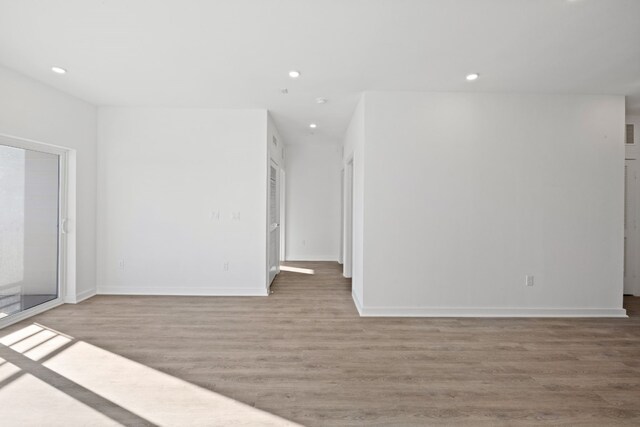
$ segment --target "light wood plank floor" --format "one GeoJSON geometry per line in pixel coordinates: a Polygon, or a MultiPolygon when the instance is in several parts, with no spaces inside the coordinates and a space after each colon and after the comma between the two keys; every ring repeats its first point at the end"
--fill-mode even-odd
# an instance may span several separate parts
{"type": "MultiPolygon", "coordinates": [[[[283,271],[276,280],[271,297],[156,297],[98,296],[78,305],[66,305],[1,331],[0,336],[36,322],[142,364],[294,422],[310,426],[355,425],[567,425],[640,425],[640,298],[625,298],[630,319],[497,319],[445,318],[359,318],[351,299],[350,281],[342,278],[340,266],[334,263],[302,262],[287,265],[314,270],[314,275],[283,271]]],[[[120,422],[136,424],[135,416],[120,422]]],[[[107,404],[97,400],[92,406],[107,404]]]]}

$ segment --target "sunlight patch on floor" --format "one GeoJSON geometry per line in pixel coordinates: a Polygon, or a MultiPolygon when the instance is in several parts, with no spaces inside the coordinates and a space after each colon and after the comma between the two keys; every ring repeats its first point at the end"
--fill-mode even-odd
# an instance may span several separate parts
{"type": "Polygon", "coordinates": [[[0,389],[0,424],[8,426],[36,427],[45,426],[59,426],[63,427],[76,426],[90,426],[94,427],[111,426],[122,426],[120,424],[72,397],[41,380],[29,374],[24,374],[0,389]]]}
{"type": "Polygon", "coordinates": [[[298,273],[313,275],[315,274],[315,270],[311,269],[302,268],[287,266],[281,265],[280,268],[281,271],[284,271],[298,273]]]}
{"type": "MultiPolygon", "coordinates": [[[[152,423],[162,425],[219,426],[237,425],[242,426],[298,426],[296,424],[264,411],[153,369],[82,341],[77,341],[44,326],[34,324],[0,338],[0,343],[36,362],[44,360],[41,365],[91,392],[152,423]]],[[[0,359],[0,380],[11,379],[0,390],[0,419],[12,425],[45,425],[50,416],[68,425],[117,425],[109,418],[27,372],[13,379],[20,369],[12,364],[0,359]],[[89,421],[87,411],[95,412],[100,422],[89,421]],[[84,412],[71,407],[69,400],[85,408],[84,412]]]]}
{"type": "Polygon", "coordinates": [[[20,369],[14,365],[8,362],[5,362],[1,357],[0,360],[0,382],[1,382],[20,372],[20,369]]]}
{"type": "Polygon", "coordinates": [[[71,342],[71,339],[61,335],[57,335],[36,347],[32,348],[24,353],[24,355],[35,361],[41,360],[43,358],[51,354],[55,351],[67,345],[71,342]]]}
{"type": "Polygon", "coordinates": [[[57,336],[57,334],[48,330],[44,329],[32,335],[21,340],[10,346],[13,350],[23,354],[32,349],[34,349],[38,346],[53,338],[57,336]]]}
{"type": "Polygon", "coordinates": [[[16,343],[43,330],[43,328],[35,324],[33,324],[28,326],[10,334],[0,337],[0,344],[7,346],[11,346],[16,343]]]}

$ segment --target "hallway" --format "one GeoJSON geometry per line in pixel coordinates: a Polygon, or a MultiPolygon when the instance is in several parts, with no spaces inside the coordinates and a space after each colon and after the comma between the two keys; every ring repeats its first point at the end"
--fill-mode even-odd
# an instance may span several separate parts
{"type": "MultiPolygon", "coordinates": [[[[637,425],[640,421],[640,322],[638,298],[627,299],[630,319],[359,318],[351,298],[350,281],[342,277],[338,263],[314,262],[292,262],[275,280],[270,297],[218,297],[98,296],[78,305],[65,305],[0,331],[0,338],[38,324],[72,337],[72,341],[93,349],[87,353],[75,353],[74,373],[64,384],[69,395],[78,395],[74,382],[93,395],[89,405],[102,414],[113,414],[116,409],[102,383],[86,381],[91,370],[112,368],[114,374],[132,360],[153,380],[174,384],[177,379],[187,382],[175,396],[176,402],[192,394],[203,397],[184,405],[184,413],[163,415],[160,409],[174,404],[133,393],[116,405],[126,411],[119,423],[137,425],[146,421],[157,424],[183,418],[184,424],[221,425],[215,407],[196,407],[214,399],[206,393],[224,396],[249,406],[230,406],[235,415],[258,416],[276,415],[272,425],[284,424],[286,419],[307,426],[348,425],[514,425],[536,423],[552,425],[637,425]],[[255,407],[259,414],[241,412],[255,407]],[[156,370],[169,375],[160,380],[156,370]],[[203,388],[192,391],[192,384],[203,388]]],[[[77,425],[74,412],[60,413],[46,400],[31,399],[22,411],[52,418],[70,426],[77,425]]],[[[49,384],[62,381],[65,352],[71,357],[74,344],[57,350],[41,373],[49,384]]],[[[12,384],[0,381],[0,418],[5,425],[6,391],[12,384]]],[[[0,345],[0,357],[17,352],[0,345]]],[[[264,423],[265,418],[246,419],[248,425],[264,423]]]]}

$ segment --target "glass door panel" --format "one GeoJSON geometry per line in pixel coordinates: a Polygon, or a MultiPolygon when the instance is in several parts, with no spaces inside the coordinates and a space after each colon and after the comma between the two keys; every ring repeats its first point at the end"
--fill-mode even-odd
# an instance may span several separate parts
{"type": "Polygon", "coordinates": [[[57,299],[59,295],[59,245],[60,155],[0,145],[0,320],[25,311],[49,301],[57,299]]]}

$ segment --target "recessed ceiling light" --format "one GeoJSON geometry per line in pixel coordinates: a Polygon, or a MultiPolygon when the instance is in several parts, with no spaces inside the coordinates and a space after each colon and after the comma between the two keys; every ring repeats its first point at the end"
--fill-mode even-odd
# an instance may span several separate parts
{"type": "Polygon", "coordinates": [[[51,68],[51,71],[58,74],[64,74],[68,71],[66,69],[59,67],[54,66],[54,67],[51,68]]]}
{"type": "Polygon", "coordinates": [[[324,104],[327,103],[328,100],[327,99],[322,97],[318,97],[317,99],[316,97],[316,103],[320,104],[324,104]]]}
{"type": "Polygon", "coordinates": [[[466,76],[466,80],[471,81],[477,80],[479,78],[479,74],[477,73],[471,73],[473,74],[469,74],[466,76]]]}
{"type": "Polygon", "coordinates": [[[301,73],[299,71],[293,70],[289,72],[289,76],[294,79],[300,77],[301,73]]]}
{"type": "Polygon", "coordinates": [[[308,126],[312,129],[313,129],[317,128],[317,124],[313,123],[312,123],[308,126]]]}

